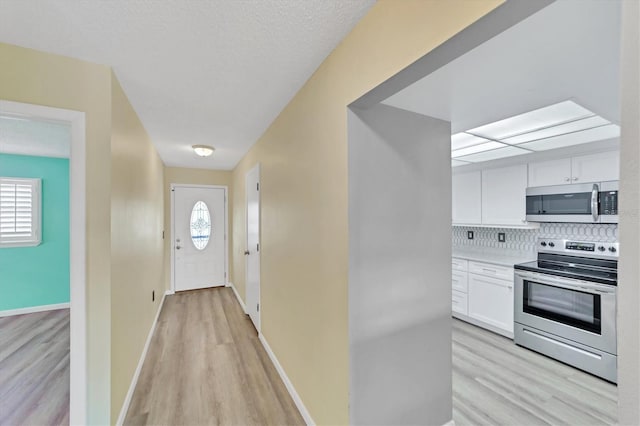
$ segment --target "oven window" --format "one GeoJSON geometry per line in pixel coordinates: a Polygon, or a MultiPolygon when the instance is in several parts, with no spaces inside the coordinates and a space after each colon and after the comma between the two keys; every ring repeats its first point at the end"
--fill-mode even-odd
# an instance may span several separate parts
{"type": "Polygon", "coordinates": [[[601,334],[601,296],[569,289],[547,285],[524,280],[523,307],[524,312],[592,332],[601,334]]]}
{"type": "Polygon", "coordinates": [[[591,215],[591,199],[592,195],[589,191],[582,193],[559,194],[549,195],[542,195],[542,208],[543,214],[552,215],[591,215]]]}

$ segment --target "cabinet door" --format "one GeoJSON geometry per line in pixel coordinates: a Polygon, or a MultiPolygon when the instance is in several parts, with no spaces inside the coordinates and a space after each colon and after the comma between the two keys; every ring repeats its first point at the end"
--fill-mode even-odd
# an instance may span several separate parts
{"type": "Polygon", "coordinates": [[[507,167],[492,169],[487,169],[482,171],[482,223],[489,225],[521,225],[525,224],[526,208],[527,165],[516,165],[507,167]]]}
{"type": "Polygon", "coordinates": [[[452,175],[452,222],[459,224],[481,224],[481,171],[456,174],[452,175]]]}
{"type": "Polygon", "coordinates": [[[513,334],[513,282],[489,277],[482,276],[470,273],[468,279],[468,315],[473,318],[513,334]]]}
{"type": "Polygon", "coordinates": [[[610,151],[601,153],[580,156],[572,158],[572,183],[578,183],[600,182],[604,181],[619,180],[619,151],[610,151]]]}
{"type": "Polygon", "coordinates": [[[571,158],[558,159],[529,163],[528,168],[528,186],[531,187],[566,184],[571,183],[571,158]]]}

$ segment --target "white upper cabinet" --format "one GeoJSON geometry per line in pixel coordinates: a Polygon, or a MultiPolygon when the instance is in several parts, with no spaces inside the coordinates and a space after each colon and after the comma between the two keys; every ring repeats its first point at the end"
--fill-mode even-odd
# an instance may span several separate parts
{"type": "Polygon", "coordinates": [[[526,207],[527,169],[526,164],[490,169],[486,169],[482,171],[482,224],[508,225],[525,225],[526,207]]]}
{"type": "Polygon", "coordinates": [[[454,224],[481,224],[481,171],[455,174],[452,177],[452,220],[454,224]]]}
{"type": "Polygon", "coordinates": [[[619,180],[619,151],[611,151],[602,153],[573,157],[571,162],[572,166],[572,183],[583,183],[619,180]]]}
{"type": "Polygon", "coordinates": [[[566,184],[571,183],[571,158],[558,159],[529,163],[528,176],[528,186],[533,187],[566,184]]]}
{"type": "Polygon", "coordinates": [[[583,183],[619,180],[619,151],[610,151],[606,152],[553,160],[529,163],[528,182],[528,186],[532,187],[552,185],[560,185],[572,183],[583,183]]]}

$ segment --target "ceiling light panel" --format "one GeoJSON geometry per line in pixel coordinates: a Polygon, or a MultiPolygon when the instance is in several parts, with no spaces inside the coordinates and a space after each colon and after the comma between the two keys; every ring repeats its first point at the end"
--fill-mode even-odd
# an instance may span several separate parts
{"type": "Polygon", "coordinates": [[[572,101],[565,101],[563,102],[518,115],[482,126],[469,130],[468,133],[492,139],[503,139],[520,134],[537,130],[588,117],[595,114],[572,101]]]}
{"type": "Polygon", "coordinates": [[[459,157],[477,153],[492,150],[503,147],[508,146],[498,142],[488,142],[452,151],[452,158],[457,158],[459,157]]]}
{"type": "Polygon", "coordinates": [[[609,124],[611,122],[599,116],[593,116],[588,118],[578,120],[537,131],[531,132],[508,138],[503,139],[502,141],[511,144],[519,144],[523,143],[551,137],[558,136],[570,133],[582,131],[609,124]]]}
{"type": "Polygon", "coordinates": [[[452,151],[476,145],[487,142],[489,142],[489,140],[462,132],[451,136],[451,147],[452,151]]]}
{"type": "Polygon", "coordinates": [[[473,163],[487,161],[530,153],[530,151],[516,147],[506,146],[506,147],[489,151],[474,154],[465,156],[457,159],[473,163]]]}
{"type": "Polygon", "coordinates": [[[521,144],[519,146],[536,151],[541,151],[564,147],[603,140],[615,138],[620,136],[620,127],[614,124],[611,124],[587,130],[552,137],[521,144]]]}
{"type": "Polygon", "coordinates": [[[452,159],[451,164],[452,167],[456,167],[470,164],[469,162],[461,161],[454,159],[452,159]]]}

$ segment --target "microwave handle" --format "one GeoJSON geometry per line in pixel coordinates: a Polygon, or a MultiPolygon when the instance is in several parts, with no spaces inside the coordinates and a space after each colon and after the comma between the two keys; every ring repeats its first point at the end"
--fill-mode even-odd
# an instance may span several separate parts
{"type": "Polygon", "coordinates": [[[598,209],[598,208],[599,186],[597,184],[593,184],[592,192],[591,197],[591,209],[593,222],[597,222],[599,214],[598,209]]]}

